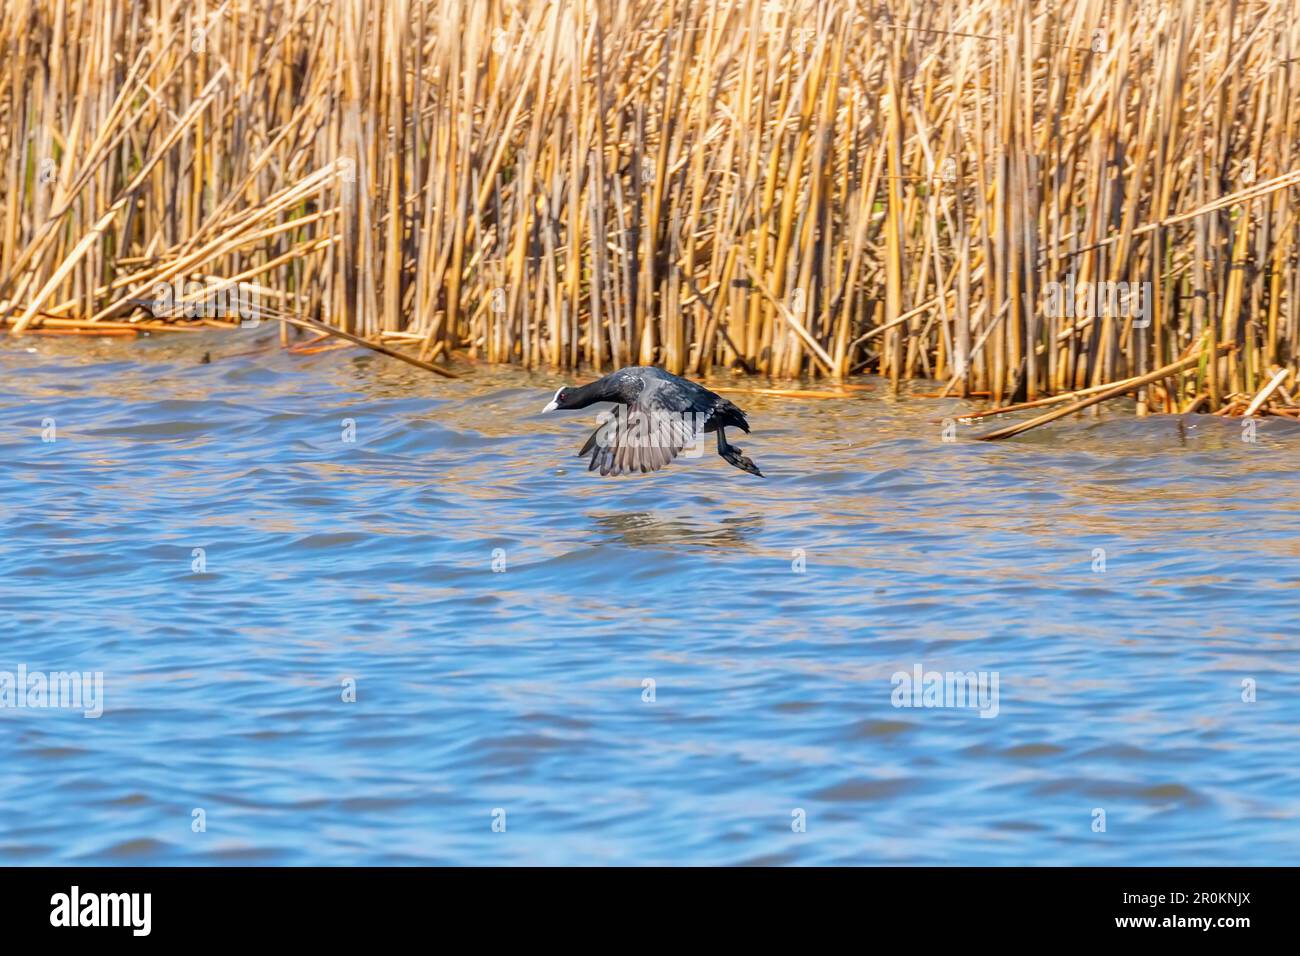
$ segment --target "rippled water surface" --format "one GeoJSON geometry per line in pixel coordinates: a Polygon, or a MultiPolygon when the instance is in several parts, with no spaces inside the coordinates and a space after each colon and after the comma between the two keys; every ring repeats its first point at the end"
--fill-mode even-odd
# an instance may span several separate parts
{"type": "Polygon", "coordinates": [[[733,437],[770,477],[759,481],[712,454],[636,480],[593,478],[573,455],[593,425],[591,412],[539,415],[560,378],[469,366],[455,383],[355,350],[292,356],[258,336],[212,334],[136,343],[25,339],[0,348],[0,670],[103,672],[103,715],[17,705],[0,708],[0,863],[186,864],[1295,863],[1300,856],[1300,688],[1297,653],[1300,570],[1300,428],[1273,418],[1247,443],[1237,422],[1205,417],[1135,419],[1124,413],[1064,421],[1002,444],[943,440],[939,420],[968,407],[956,401],[890,397],[881,383],[844,402],[729,395],[748,410],[755,433],[733,437]],[[996,717],[968,708],[894,707],[896,672],[996,674],[996,717]]]}

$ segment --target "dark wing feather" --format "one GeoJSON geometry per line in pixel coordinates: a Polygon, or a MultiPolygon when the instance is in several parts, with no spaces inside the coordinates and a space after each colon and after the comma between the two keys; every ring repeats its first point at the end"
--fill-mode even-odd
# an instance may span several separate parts
{"type": "Polygon", "coordinates": [[[643,395],[637,403],[602,415],[602,423],[590,436],[578,454],[582,457],[590,456],[588,471],[598,471],[603,476],[657,471],[669,464],[685,449],[696,442],[703,423],[703,417],[685,416],[672,412],[653,400],[644,401],[654,395],[643,395]]]}

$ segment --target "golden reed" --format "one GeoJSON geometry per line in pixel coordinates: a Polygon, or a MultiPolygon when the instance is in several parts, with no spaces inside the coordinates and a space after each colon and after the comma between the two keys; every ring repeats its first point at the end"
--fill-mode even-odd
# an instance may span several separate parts
{"type": "Polygon", "coordinates": [[[1129,380],[1140,411],[1294,411],[1300,327],[1300,23],[1291,0],[637,0],[5,0],[0,21],[0,319],[11,333],[232,325],[229,314],[150,315],[154,287],[178,282],[204,300],[229,288],[256,297],[261,316],[299,316],[435,364],[456,355],[532,366],[605,368],[643,362],[693,376],[733,367],[773,377],[839,380],[861,371],[940,380],[943,394],[987,396],[993,405],[1032,404],[1066,393],[1102,394],[1129,380]]]}

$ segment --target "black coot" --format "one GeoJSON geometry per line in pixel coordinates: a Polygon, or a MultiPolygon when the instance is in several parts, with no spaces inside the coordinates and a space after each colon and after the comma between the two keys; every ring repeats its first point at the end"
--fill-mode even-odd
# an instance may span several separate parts
{"type": "Polygon", "coordinates": [[[762,478],[759,468],[725,437],[725,427],[734,426],[748,433],[750,428],[742,410],[728,400],[691,381],[653,367],[627,367],[582,387],[561,387],[543,412],[559,409],[581,409],[599,402],[612,402],[624,407],[605,417],[578,454],[590,458],[589,470],[599,470],[601,475],[656,471],[670,463],[682,450],[694,445],[700,433],[716,431],[718,454],[731,465],[762,478]]]}

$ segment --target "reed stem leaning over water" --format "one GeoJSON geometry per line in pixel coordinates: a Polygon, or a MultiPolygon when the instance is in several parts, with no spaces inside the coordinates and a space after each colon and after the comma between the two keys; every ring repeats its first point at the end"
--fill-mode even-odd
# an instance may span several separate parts
{"type": "Polygon", "coordinates": [[[682,375],[743,368],[771,378],[840,381],[858,371],[942,380],[950,396],[986,395],[994,408],[1130,383],[1140,411],[1287,410],[1295,393],[1300,334],[1300,20],[1288,0],[1214,4],[1198,0],[973,0],[788,0],[781,4],[660,0],[385,0],[186,1],[7,0],[0,24],[0,323],[15,335],[31,329],[156,322],[138,303],[156,283],[250,284],[275,293],[276,309],[433,365],[455,355],[533,367],[656,365],[682,375]],[[1207,336],[1213,356],[1203,369],[1149,379],[1207,336]]]}
{"type": "MultiPolygon", "coordinates": [[[[978,436],[981,440],[997,440],[1007,438],[1082,410],[1110,398],[1116,397],[1138,386],[1151,383],[1174,374],[1201,361],[1202,355],[1192,355],[1141,377],[1119,383],[1107,389],[1100,390],[1067,405],[1031,419],[1021,422],[978,436]]],[[[1231,343],[1223,343],[1215,351],[1222,352],[1234,348],[1231,343]]]]}

